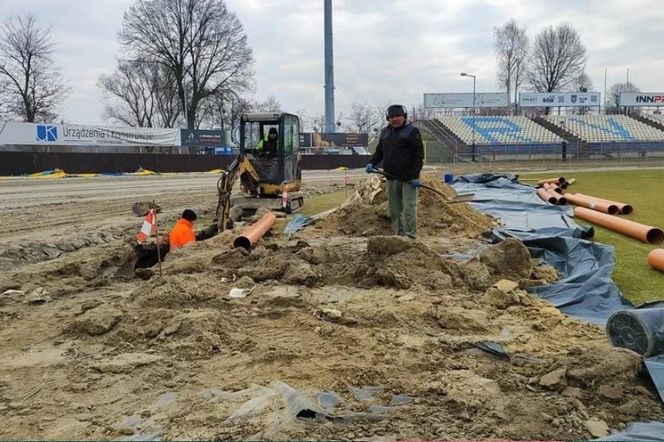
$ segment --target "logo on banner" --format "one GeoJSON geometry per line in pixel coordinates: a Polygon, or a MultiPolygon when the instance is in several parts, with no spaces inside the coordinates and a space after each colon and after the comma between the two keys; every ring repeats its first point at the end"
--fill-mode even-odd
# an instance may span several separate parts
{"type": "Polygon", "coordinates": [[[543,103],[549,103],[553,104],[555,101],[555,97],[554,95],[550,95],[546,97],[545,97],[542,99],[543,103]]]}
{"type": "Polygon", "coordinates": [[[56,142],[58,137],[57,132],[57,126],[53,125],[37,125],[37,135],[36,140],[42,142],[56,142]]]}
{"type": "Polygon", "coordinates": [[[636,102],[639,103],[660,103],[664,102],[664,96],[660,95],[654,95],[652,96],[637,96],[636,98],[636,102]]]}
{"type": "Polygon", "coordinates": [[[571,101],[573,104],[577,103],[577,95],[571,95],[571,101]]]}

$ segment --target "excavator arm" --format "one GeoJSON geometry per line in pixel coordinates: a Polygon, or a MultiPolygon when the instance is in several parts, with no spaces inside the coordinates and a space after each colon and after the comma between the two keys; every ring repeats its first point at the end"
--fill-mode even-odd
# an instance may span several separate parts
{"type": "Polygon", "coordinates": [[[255,194],[260,193],[260,178],[247,154],[239,154],[222,174],[217,183],[218,197],[218,203],[216,212],[217,218],[217,226],[219,232],[231,227],[230,222],[231,195],[233,187],[238,177],[244,175],[248,178],[249,191],[255,194]]]}

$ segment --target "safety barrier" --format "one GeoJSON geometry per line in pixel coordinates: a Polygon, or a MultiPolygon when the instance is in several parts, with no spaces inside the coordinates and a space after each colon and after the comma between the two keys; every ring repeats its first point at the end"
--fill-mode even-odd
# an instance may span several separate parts
{"type": "MultiPolygon", "coordinates": [[[[141,169],[159,173],[174,172],[203,172],[215,169],[224,169],[234,157],[228,156],[169,154],[86,153],[72,152],[0,152],[0,176],[11,176],[26,175],[59,169],[69,174],[109,173],[118,174],[137,171],[141,169]]],[[[369,161],[370,156],[362,155],[302,155],[302,168],[306,170],[317,170],[334,169],[339,167],[358,168],[364,168],[369,161]]]]}

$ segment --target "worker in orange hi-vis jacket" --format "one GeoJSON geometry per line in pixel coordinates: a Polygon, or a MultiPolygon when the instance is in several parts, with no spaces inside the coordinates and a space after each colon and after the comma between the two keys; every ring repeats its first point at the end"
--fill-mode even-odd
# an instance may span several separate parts
{"type": "Polygon", "coordinates": [[[180,216],[169,235],[169,241],[171,250],[177,248],[179,248],[196,241],[196,238],[193,229],[193,223],[196,221],[197,217],[196,213],[192,209],[187,209],[183,211],[181,218],[180,216]]]}

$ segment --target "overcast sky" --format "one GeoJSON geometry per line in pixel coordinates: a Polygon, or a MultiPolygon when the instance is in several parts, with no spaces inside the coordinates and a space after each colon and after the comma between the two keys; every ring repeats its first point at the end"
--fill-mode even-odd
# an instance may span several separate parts
{"type": "MultiPolygon", "coordinates": [[[[493,29],[513,17],[526,28],[530,39],[545,26],[568,22],[578,30],[588,51],[588,71],[596,91],[604,90],[604,69],[608,67],[608,85],[625,80],[628,67],[630,79],[644,91],[664,91],[664,49],[664,0],[333,0],[336,103],[337,113],[347,111],[353,102],[376,104],[399,102],[409,106],[420,104],[424,92],[472,92],[472,80],[459,77],[461,71],[477,74],[477,90],[483,92],[497,91],[492,41],[493,29]]],[[[226,0],[229,9],[237,14],[244,26],[255,58],[256,83],[255,98],[263,100],[271,93],[280,101],[284,110],[294,112],[304,109],[310,117],[324,112],[323,35],[323,0],[226,0]]],[[[113,70],[119,51],[117,32],[121,25],[123,13],[134,0],[0,0],[0,18],[33,12],[41,24],[51,26],[57,49],[56,61],[74,90],[58,111],[70,123],[101,124],[102,94],[96,85],[99,75],[113,70]]]]}

